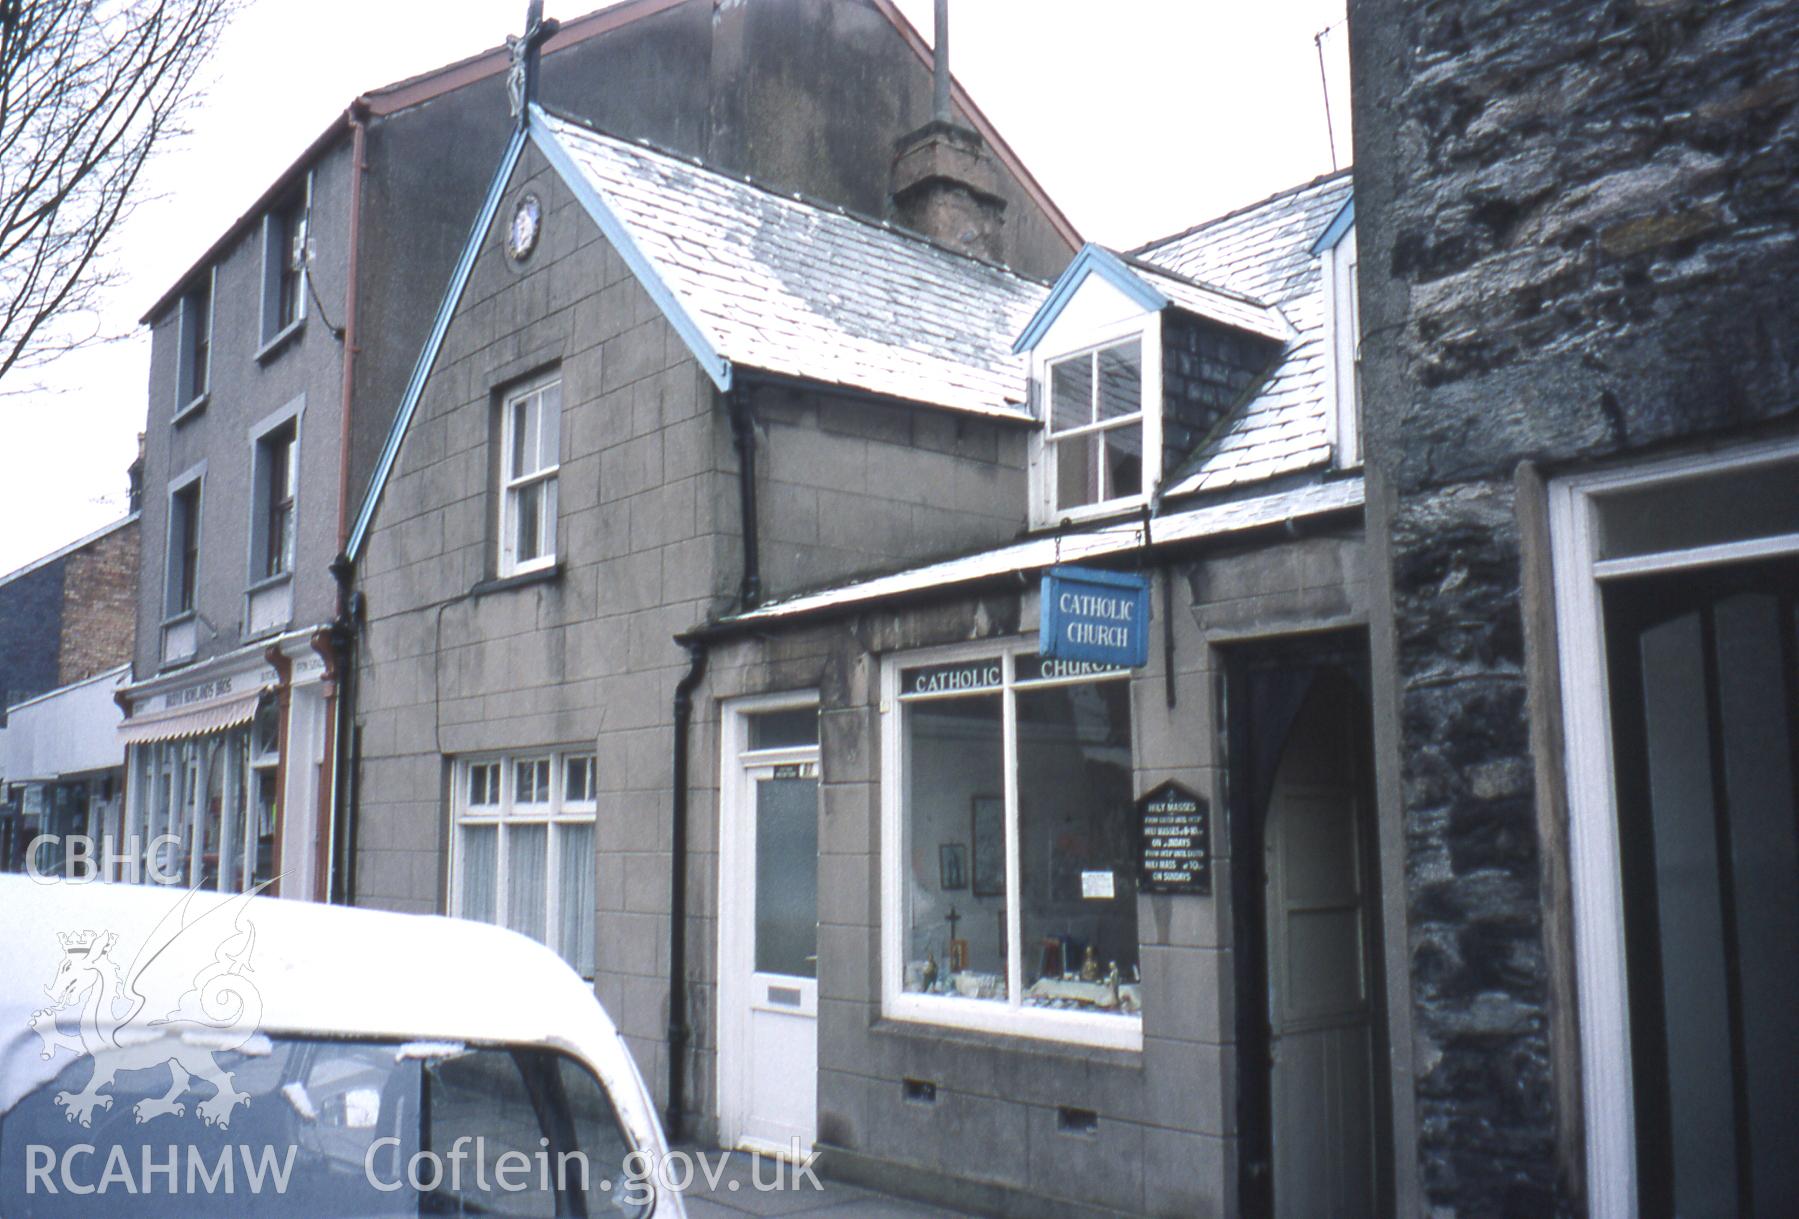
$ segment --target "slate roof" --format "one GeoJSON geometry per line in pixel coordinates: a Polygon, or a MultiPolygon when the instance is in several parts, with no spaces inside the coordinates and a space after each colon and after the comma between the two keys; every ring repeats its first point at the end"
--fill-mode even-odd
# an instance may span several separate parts
{"type": "Polygon", "coordinates": [[[1047,286],[986,262],[949,251],[904,230],[770,190],[651,147],[606,135],[561,117],[539,111],[538,120],[614,215],[717,354],[733,364],[984,415],[1028,419],[1028,361],[1011,353],[1012,341],[1048,294],[1047,286]]]}
{"type": "Polygon", "coordinates": [[[1126,255],[1122,257],[1131,271],[1164,295],[1172,304],[1186,312],[1275,340],[1283,342],[1293,337],[1293,330],[1279,310],[1262,301],[1240,293],[1223,290],[1193,280],[1184,275],[1126,255]]]}
{"type": "Polygon", "coordinates": [[[1331,403],[1326,401],[1324,308],[1320,259],[1309,248],[1349,197],[1352,177],[1347,171],[1314,181],[1132,252],[1131,261],[1161,267],[1195,281],[1275,305],[1296,331],[1278,368],[1260,390],[1170,481],[1166,496],[1209,491],[1328,465],[1331,455],[1331,403]]]}
{"type": "MultiPolygon", "coordinates": [[[[1141,549],[1146,544],[1141,520],[1133,518],[1076,532],[1032,538],[998,548],[787,598],[719,620],[719,626],[726,630],[886,603],[897,597],[1041,570],[1054,565],[1096,561],[1141,549]]],[[[1157,546],[1228,536],[1362,508],[1364,501],[1364,480],[1353,476],[1257,496],[1169,511],[1153,519],[1150,541],[1157,546]]]]}

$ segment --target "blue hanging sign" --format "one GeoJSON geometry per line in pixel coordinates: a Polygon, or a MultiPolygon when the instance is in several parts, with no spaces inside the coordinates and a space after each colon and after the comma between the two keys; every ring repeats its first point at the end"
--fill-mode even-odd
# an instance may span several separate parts
{"type": "Polygon", "coordinates": [[[1150,581],[1146,573],[1127,574],[1063,566],[1049,569],[1042,577],[1039,654],[1044,657],[1098,663],[1121,667],[1139,667],[1147,663],[1150,581]]]}

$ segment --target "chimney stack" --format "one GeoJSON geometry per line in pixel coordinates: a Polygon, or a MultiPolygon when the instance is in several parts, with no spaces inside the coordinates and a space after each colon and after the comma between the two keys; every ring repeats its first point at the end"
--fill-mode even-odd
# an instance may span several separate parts
{"type": "Polygon", "coordinates": [[[954,122],[949,65],[948,0],[935,0],[933,116],[927,124],[898,140],[892,179],[891,208],[894,218],[901,224],[962,252],[1001,262],[1005,199],[998,194],[998,173],[978,133],[954,122]]]}

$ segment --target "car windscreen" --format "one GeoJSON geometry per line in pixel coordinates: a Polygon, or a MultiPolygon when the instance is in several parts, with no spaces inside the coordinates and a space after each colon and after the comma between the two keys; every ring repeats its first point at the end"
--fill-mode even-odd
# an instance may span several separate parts
{"type": "Polygon", "coordinates": [[[603,1084],[576,1059],[538,1047],[358,1041],[258,1035],[234,1049],[213,1048],[192,1034],[156,1037],[74,1060],[0,1116],[0,1216],[302,1216],[312,1219],[357,1216],[478,1215],[637,1219],[652,1209],[647,1158],[631,1146],[603,1084]]]}

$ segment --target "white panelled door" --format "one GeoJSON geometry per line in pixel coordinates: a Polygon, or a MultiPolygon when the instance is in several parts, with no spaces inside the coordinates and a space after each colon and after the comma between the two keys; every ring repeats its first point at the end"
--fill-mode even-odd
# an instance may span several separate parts
{"type": "Polygon", "coordinates": [[[739,749],[726,779],[726,798],[721,820],[720,931],[720,1116],[723,1141],[734,1146],[785,1154],[810,1150],[816,1138],[819,764],[815,730],[806,744],[794,740],[792,713],[781,714],[782,731],[761,733],[751,716],[735,716],[739,749]]]}

